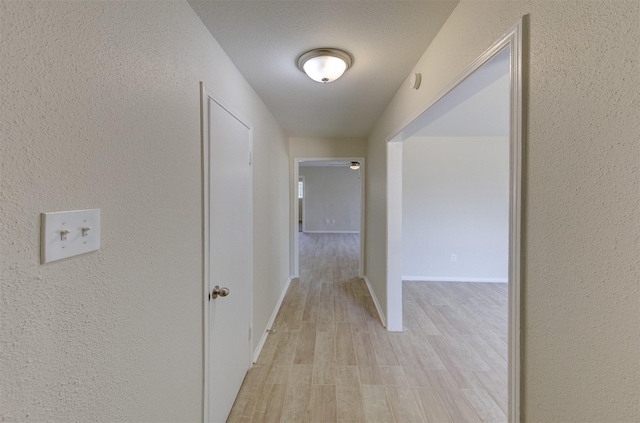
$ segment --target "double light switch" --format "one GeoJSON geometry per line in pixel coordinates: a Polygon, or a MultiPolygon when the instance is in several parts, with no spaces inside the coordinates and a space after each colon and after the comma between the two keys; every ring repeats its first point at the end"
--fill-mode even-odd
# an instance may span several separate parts
{"type": "Polygon", "coordinates": [[[42,213],[41,232],[41,263],[46,263],[100,249],[100,209],[81,210],[47,213],[42,213]]]}

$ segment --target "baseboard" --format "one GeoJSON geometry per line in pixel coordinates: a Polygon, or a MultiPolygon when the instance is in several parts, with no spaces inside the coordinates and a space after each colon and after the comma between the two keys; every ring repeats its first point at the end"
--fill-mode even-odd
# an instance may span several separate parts
{"type": "Polygon", "coordinates": [[[359,231],[320,231],[304,230],[301,232],[306,233],[326,233],[333,234],[331,233],[344,234],[358,234],[361,232],[359,231]]]}
{"type": "Polygon", "coordinates": [[[413,281],[436,282],[467,282],[490,283],[507,283],[509,279],[505,278],[480,278],[458,277],[427,276],[402,276],[402,281],[413,281]]]}
{"type": "Polygon", "coordinates": [[[369,291],[379,316],[384,327],[386,327],[386,318],[384,314],[383,310],[375,294],[369,281],[367,276],[363,276],[362,278],[365,281],[367,288],[369,291]]]}
{"type": "Polygon", "coordinates": [[[269,332],[275,320],[289,287],[293,277],[286,282],[279,299],[269,320],[257,346],[254,352],[252,359],[253,363],[256,363],[263,347],[265,343],[269,332]]]}

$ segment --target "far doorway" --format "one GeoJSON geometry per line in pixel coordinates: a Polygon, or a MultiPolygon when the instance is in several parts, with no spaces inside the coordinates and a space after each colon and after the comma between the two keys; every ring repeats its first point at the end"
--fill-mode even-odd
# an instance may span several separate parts
{"type": "Polygon", "coordinates": [[[292,230],[297,234],[294,238],[292,273],[293,277],[300,277],[300,237],[306,234],[354,234],[358,236],[360,255],[359,275],[363,274],[362,252],[363,244],[360,239],[363,231],[364,217],[364,157],[326,157],[322,158],[294,158],[294,198],[292,230]],[[358,166],[352,166],[353,162],[357,162],[358,166]]]}

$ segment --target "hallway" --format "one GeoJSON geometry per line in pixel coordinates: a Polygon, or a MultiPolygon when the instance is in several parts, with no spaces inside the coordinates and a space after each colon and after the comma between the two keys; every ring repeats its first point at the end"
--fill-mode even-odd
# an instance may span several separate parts
{"type": "Polygon", "coordinates": [[[258,361],[248,373],[229,417],[228,422],[481,422],[505,422],[507,409],[506,369],[507,284],[491,284],[404,282],[404,333],[390,333],[382,326],[365,282],[358,278],[359,234],[300,234],[300,279],[292,281],[258,361]]]}

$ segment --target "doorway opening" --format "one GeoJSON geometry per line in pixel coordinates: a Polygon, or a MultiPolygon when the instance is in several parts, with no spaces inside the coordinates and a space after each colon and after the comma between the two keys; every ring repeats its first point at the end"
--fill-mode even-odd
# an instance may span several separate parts
{"type": "MultiPolygon", "coordinates": [[[[403,172],[403,143],[418,134],[430,123],[434,123],[448,112],[461,105],[460,100],[481,90],[483,78],[485,87],[500,78],[500,72],[494,72],[501,59],[506,60],[508,69],[508,198],[507,247],[506,268],[508,310],[507,315],[508,325],[507,382],[508,404],[507,419],[513,422],[519,421],[520,343],[520,286],[522,155],[523,131],[522,82],[522,21],[520,21],[441,92],[410,123],[394,133],[387,140],[387,179],[387,330],[392,331],[403,331],[403,301],[402,284],[403,274],[403,172]]],[[[451,263],[458,260],[456,251],[446,251],[451,263]]]]}
{"type": "Polygon", "coordinates": [[[508,283],[509,163],[509,48],[505,48],[435,105],[420,120],[425,123],[420,130],[403,142],[403,202],[402,206],[403,244],[403,281],[508,283]]]}
{"type": "Polygon", "coordinates": [[[363,251],[364,245],[362,238],[364,227],[364,175],[365,169],[363,157],[317,157],[313,158],[294,158],[294,174],[292,226],[293,241],[292,262],[292,278],[300,277],[300,236],[313,233],[350,233],[358,235],[360,252],[359,263],[359,276],[363,277],[363,251]],[[352,161],[357,161],[361,164],[359,169],[355,170],[349,168],[352,161]],[[302,198],[300,198],[300,183],[301,179],[303,184],[302,198]]]}

